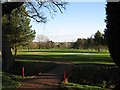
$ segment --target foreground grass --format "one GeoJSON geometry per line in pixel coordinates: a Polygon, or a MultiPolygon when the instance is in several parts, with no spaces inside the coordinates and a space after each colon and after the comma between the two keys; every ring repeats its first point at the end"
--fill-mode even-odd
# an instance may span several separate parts
{"type": "Polygon", "coordinates": [[[99,86],[99,87],[112,89],[116,87],[116,85],[120,82],[118,82],[120,79],[118,78],[120,78],[119,74],[120,72],[120,68],[116,67],[118,66],[112,65],[103,65],[87,64],[82,65],[84,64],[77,64],[76,66],[75,64],[73,68],[72,68],[70,77],[68,79],[69,82],[77,83],[82,85],[86,85],[99,86]]]}
{"type": "Polygon", "coordinates": [[[105,89],[97,86],[83,85],[72,83],[68,83],[66,84],[61,84],[61,88],[65,89],[66,90],[70,90],[68,89],[72,90],[70,89],[77,90],[107,90],[105,89]]]}
{"type": "Polygon", "coordinates": [[[2,75],[2,87],[3,89],[8,88],[17,88],[21,85],[19,81],[19,78],[20,80],[21,76],[11,74],[3,72],[2,75]]]}

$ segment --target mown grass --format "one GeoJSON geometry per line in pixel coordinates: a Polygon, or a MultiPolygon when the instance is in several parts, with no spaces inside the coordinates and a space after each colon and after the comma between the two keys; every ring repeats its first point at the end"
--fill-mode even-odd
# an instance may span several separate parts
{"type": "MultiPolygon", "coordinates": [[[[33,52],[40,53],[38,52],[46,53],[44,52],[51,53],[72,53],[70,52],[75,53],[97,53],[99,52],[97,50],[91,49],[92,50],[84,49],[32,49],[26,50],[28,49],[22,49],[24,50],[19,50],[18,54],[19,53],[22,54],[24,52],[28,53],[31,52],[29,53],[33,52]]],[[[98,53],[110,53],[107,51],[109,50],[100,50],[102,51],[98,53]]]]}
{"type": "Polygon", "coordinates": [[[84,63],[82,64],[87,63],[102,64],[114,64],[113,61],[110,56],[108,52],[101,52],[99,53],[94,51],[80,50],[56,50],[58,51],[52,50],[54,51],[50,50],[46,50],[46,49],[44,50],[28,50],[30,51],[23,50],[19,52],[16,58],[18,60],[31,60],[35,61],[33,60],[37,61],[35,60],[40,61],[53,61],[66,62],[64,61],[70,62],[74,64],[78,64],[81,63],[79,64],[84,63]]]}

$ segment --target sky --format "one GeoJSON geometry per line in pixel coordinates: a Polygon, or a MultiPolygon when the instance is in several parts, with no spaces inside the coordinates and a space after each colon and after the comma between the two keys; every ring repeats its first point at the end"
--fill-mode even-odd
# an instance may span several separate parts
{"type": "MultiPolygon", "coordinates": [[[[66,6],[66,10],[63,10],[63,14],[59,12],[56,13],[53,20],[53,18],[47,18],[50,20],[45,24],[39,24],[35,22],[31,22],[32,26],[32,30],[33,28],[36,32],[36,36],[42,34],[46,36],[51,40],[55,42],[71,42],[75,41],[79,38],[87,38],[94,35],[97,31],[98,30],[103,33],[106,26],[105,22],[105,2],[69,2],[69,5],[66,6]]],[[[36,37],[34,41],[37,41],[36,37]]]]}

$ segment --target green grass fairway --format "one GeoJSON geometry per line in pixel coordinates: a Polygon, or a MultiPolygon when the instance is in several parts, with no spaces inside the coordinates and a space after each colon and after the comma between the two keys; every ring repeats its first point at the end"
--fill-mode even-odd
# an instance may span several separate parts
{"type": "Polygon", "coordinates": [[[45,50],[47,49],[43,50],[45,49],[40,50],[36,49],[38,50],[28,50],[30,51],[25,50],[19,51],[18,54],[16,58],[17,61],[29,61],[27,62],[31,61],[34,62],[49,61],[63,62],[67,61],[65,62],[70,62],[74,64],[83,64],[81,63],[85,64],[83,63],[96,64],[111,64],[113,65],[114,63],[111,58],[108,52],[101,52],[99,53],[94,51],[80,50],[69,49],[67,50],[45,50]]]}

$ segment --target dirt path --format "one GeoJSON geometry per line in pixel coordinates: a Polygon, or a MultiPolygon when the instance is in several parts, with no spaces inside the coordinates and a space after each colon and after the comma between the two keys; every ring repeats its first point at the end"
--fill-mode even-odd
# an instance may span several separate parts
{"type": "Polygon", "coordinates": [[[33,76],[33,77],[29,79],[25,79],[21,81],[21,85],[22,84],[20,88],[22,89],[23,88],[59,88],[59,84],[63,79],[64,74],[64,70],[68,71],[66,72],[70,71],[70,67],[72,67],[70,65],[72,64],[64,62],[61,62],[57,63],[58,65],[59,66],[45,73],[40,74],[40,72],[38,76],[33,76]]]}

